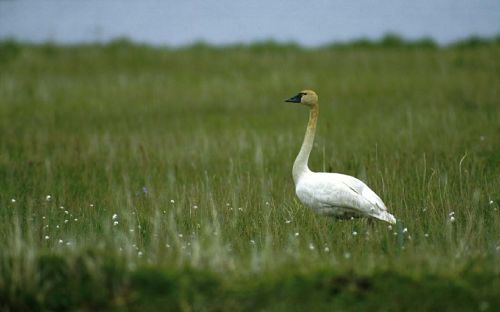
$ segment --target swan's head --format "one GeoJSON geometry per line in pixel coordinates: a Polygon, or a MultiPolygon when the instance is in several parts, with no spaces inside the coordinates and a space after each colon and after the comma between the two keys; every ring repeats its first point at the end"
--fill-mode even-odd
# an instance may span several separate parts
{"type": "Polygon", "coordinates": [[[314,91],[310,90],[303,90],[296,95],[284,101],[286,102],[299,103],[300,103],[310,107],[312,107],[318,104],[318,97],[316,93],[314,91]]]}

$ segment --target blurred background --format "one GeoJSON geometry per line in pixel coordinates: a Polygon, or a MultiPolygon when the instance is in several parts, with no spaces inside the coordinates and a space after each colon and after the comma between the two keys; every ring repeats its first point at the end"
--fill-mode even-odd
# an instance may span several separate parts
{"type": "Polygon", "coordinates": [[[500,0],[442,0],[404,1],[398,0],[322,1],[287,1],[279,0],[242,2],[225,0],[215,1],[160,1],[156,0],[136,1],[101,1],[97,0],[79,1],[38,0],[15,1],[1,0],[0,5],[0,38],[11,38],[23,41],[38,42],[52,41],[58,43],[105,42],[118,37],[127,37],[133,41],[151,44],[176,46],[201,41],[213,44],[245,43],[272,39],[281,42],[293,41],[306,46],[316,46],[333,42],[350,40],[359,38],[378,39],[389,31],[410,40],[428,36],[440,44],[445,44],[471,36],[494,36],[500,31],[500,0]]]}

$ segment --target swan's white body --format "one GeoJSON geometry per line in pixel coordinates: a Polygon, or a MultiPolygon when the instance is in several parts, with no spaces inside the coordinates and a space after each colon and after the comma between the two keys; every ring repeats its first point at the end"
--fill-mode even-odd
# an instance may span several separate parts
{"type": "Polygon", "coordinates": [[[301,149],[294,163],[293,170],[293,176],[296,188],[296,193],[301,202],[312,209],[317,213],[324,215],[328,215],[342,218],[359,217],[370,217],[385,221],[395,225],[396,221],[394,216],[388,212],[385,205],[378,195],[374,192],[363,182],[351,176],[335,173],[312,172],[308,167],[308,159],[313,145],[317,119],[319,111],[316,94],[312,91],[307,90],[300,93],[295,97],[287,101],[292,102],[296,102],[300,99],[300,103],[308,105],[311,109],[309,122],[301,149]]]}

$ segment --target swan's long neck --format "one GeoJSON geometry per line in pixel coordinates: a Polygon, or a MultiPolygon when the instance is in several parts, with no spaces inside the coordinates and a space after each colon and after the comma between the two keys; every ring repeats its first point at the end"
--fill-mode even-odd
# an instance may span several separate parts
{"type": "Polygon", "coordinates": [[[310,172],[308,166],[308,162],[309,156],[313,146],[315,133],[316,129],[317,120],[319,112],[319,105],[314,105],[310,110],[310,115],[304,139],[300,151],[295,160],[292,171],[293,175],[294,183],[297,184],[301,176],[305,173],[310,172]]]}

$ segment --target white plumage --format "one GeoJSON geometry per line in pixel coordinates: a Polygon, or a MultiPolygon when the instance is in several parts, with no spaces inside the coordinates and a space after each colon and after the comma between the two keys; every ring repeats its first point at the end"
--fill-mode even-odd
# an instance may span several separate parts
{"type": "Polygon", "coordinates": [[[312,209],[317,213],[341,218],[360,217],[369,217],[374,218],[394,224],[396,220],[394,216],[388,212],[385,205],[378,195],[374,192],[363,182],[351,176],[337,173],[322,173],[312,172],[308,167],[308,159],[313,145],[317,119],[319,111],[318,98],[315,92],[310,90],[306,90],[285,101],[304,104],[310,108],[310,115],[309,122],[301,149],[294,163],[293,170],[293,176],[296,188],[296,193],[301,202],[312,209]]]}

